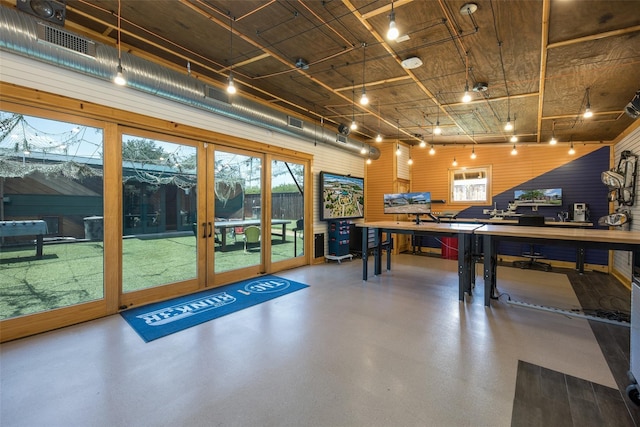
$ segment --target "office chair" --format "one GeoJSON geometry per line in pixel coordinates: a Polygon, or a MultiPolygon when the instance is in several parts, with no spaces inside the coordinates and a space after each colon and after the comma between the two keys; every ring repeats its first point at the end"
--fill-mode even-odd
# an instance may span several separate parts
{"type": "MultiPolygon", "coordinates": [[[[545,258],[543,255],[535,251],[533,243],[529,245],[529,251],[522,254],[528,260],[513,261],[513,267],[519,267],[523,269],[541,269],[545,271],[551,271],[551,264],[540,262],[537,260],[545,258]]],[[[544,216],[534,215],[523,215],[518,218],[518,225],[527,226],[545,226],[545,221],[544,216]]]]}

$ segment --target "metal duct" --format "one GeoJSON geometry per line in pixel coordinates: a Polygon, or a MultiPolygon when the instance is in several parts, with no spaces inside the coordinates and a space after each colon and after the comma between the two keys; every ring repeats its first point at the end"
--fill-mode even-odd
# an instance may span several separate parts
{"type": "MultiPolygon", "coordinates": [[[[380,157],[380,151],[371,145],[363,144],[370,149],[364,156],[361,153],[363,142],[351,140],[342,135],[319,128],[316,124],[295,119],[274,109],[236,95],[231,103],[225,91],[204,84],[191,77],[123,52],[122,57],[122,66],[126,73],[128,87],[150,94],[211,112],[215,114],[296,138],[301,138],[312,143],[324,143],[351,153],[376,160],[380,157]]],[[[0,7],[0,49],[1,49],[110,82],[118,63],[118,49],[85,38],[63,29],[40,22],[35,18],[8,7],[0,7]]]]}

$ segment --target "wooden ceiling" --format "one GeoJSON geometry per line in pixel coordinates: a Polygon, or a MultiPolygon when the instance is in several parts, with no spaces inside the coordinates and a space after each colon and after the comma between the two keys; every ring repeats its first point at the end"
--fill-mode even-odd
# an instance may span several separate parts
{"type": "MultiPolygon", "coordinates": [[[[121,46],[130,53],[187,72],[187,63],[193,76],[223,87],[232,68],[239,96],[250,96],[336,129],[340,123],[349,125],[354,118],[360,127],[349,136],[371,143],[379,131],[387,141],[399,139],[413,144],[424,138],[428,144],[509,144],[513,132],[503,130],[508,117],[514,122],[518,143],[547,143],[554,132],[560,143],[579,141],[610,143],[634,122],[623,111],[640,87],[640,1],[582,0],[427,0],[398,0],[393,3],[395,20],[403,41],[387,41],[386,36],[392,4],[390,0],[260,1],[177,0],[121,0],[121,46]],[[421,58],[423,65],[409,71],[400,62],[411,57],[421,58]],[[371,103],[365,107],[358,103],[364,86],[371,103]],[[471,103],[460,102],[467,83],[472,96],[471,103]],[[588,100],[594,115],[590,120],[582,117],[588,100]],[[432,135],[438,121],[443,135],[432,135]],[[472,90],[481,82],[486,90],[472,90]],[[308,67],[296,65],[301,58],[308,67]]],[[[117,44],[118,0],[68,0],[65,28],[105,43],[117,44]]]]}

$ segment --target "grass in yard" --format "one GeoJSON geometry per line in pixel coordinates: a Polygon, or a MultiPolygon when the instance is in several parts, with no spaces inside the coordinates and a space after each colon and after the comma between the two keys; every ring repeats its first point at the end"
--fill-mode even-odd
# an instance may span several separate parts
{"type": "MultiPolygon", "coordinates": [[[[66,242],[45,245],[43,259],[36,259],[34,247],[22,247],[0,248],[0,320],[81,303],[103,298],[103,242],[66,242]]],[[[123,240],[123,291],[128,292],[190,279],[197,277],[196,264],[196,239],[191,235],[127,238],[123,240]]],[[[227,245],[227,250],[223,252],[216,246],[215,259],[215,271],[222,272],[260,263],[260,251],[256,247],[245,253],[241,241],[227,245]]],[[[288,236],[288,241],[273,240],[272,257],[273,262],[292,258],[294,253],[293,236],[288,236]]],[[[298,252],[303,246],[302,240],[298,239],[298,252]]]]}

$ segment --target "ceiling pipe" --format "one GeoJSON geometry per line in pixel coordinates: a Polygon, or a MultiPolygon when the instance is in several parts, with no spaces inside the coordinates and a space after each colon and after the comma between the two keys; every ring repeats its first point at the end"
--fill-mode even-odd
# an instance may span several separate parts
{"type": "MultiPolygon", "coordinates": [[[[368,144],[369,149],[365,154],[361,154],[362,142],[339,135],[337,131],[330,131],[318,124],[298,119],[291,121],[289,115],[270,107],[237,95],[230,99],[225,90],[205,84],[189,76],[127,53],[123,51],[121,61],[127,76],[127,86],[133,89],[209,112],[224,117],[313,143],[323,143],[361,157],[375,160],[380,157],[380,150],[368,144]],[[290,122],[297,123],[293,127],[290,122]]],[[[106,81],[111,81],[118,62],[118,54],[117,49],[86,38],[59,27],[40,22],[34,17],[7,7],[0,7],[0,49],[106,81]],[[90,44],[91,54],[79,53],[74,47],[90,44]],[[68,43],[69,38],[76,39],[77,43],[73,43],[73,49],[56,43],[58,39],[68,43]]]]}

